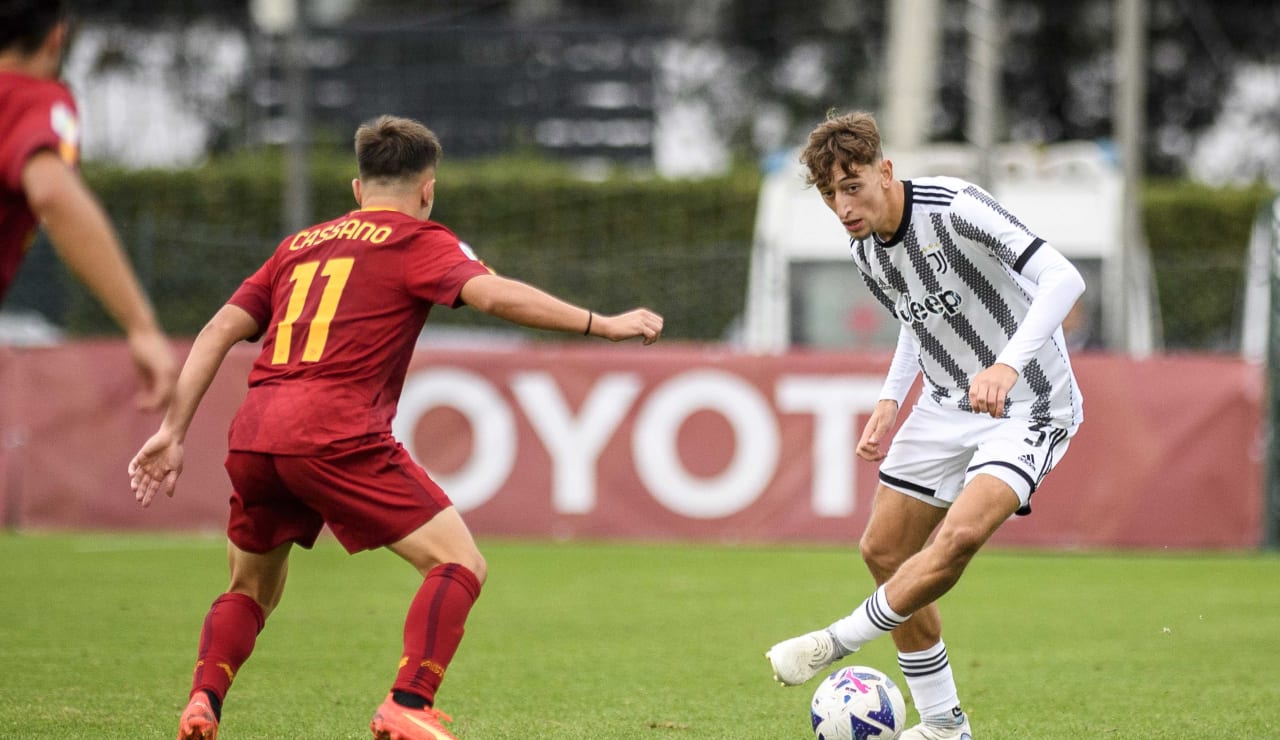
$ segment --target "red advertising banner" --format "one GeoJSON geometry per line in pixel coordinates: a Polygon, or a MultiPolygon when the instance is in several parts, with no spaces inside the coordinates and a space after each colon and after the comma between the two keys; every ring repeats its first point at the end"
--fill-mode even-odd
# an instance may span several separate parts
{"type": "MultiPolygon", "coordinates": [[[[807,352],[775,356],[743,355],[715,346],[522,344],[513,350],[423,350],[411,365],[395,425],[396,435],[451,496],[477,535],[753,542],[856,542],[868,514],[878,472],[851,452],[878,394],[887,355],[807,352]]],[[[1262,528],[1262,369],[1235,358],[1191,356],[1140,360],[1088,354],[1074,360],[1085,396],[1085,422],[1063,461],[1034,496],[1032,516],[1011,520],[996,536],[996,544],[1051,547],[1246,548],[1257,546],[1262,528]]],[[[133,502],[125,470],[129,458],[160,421],[132,408],[133,375],[124,346],[115,342],[90,342],[45,349],[0,349],[0,511],[9,527],[123,529],[222,529],[229,489],[222,467],[228,423],[240,400],[256,347],[236,348],[212,387],[187,439],[187,463],[176,497],[141,511],[133,502]]]]}

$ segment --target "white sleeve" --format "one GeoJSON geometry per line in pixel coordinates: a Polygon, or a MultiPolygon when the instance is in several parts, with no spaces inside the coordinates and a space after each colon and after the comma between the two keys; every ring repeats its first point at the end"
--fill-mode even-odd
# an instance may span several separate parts
{"type": "Polygon", "coordinates": [[[906,326],[901,326],[894,354],[879,397],[880,400],[894,400],[901,407],[919,371],[918,348],[913,335],[906,326]]]}
{"type": "Polygon", "coordinates": [[[1036,293],[1024,319],[995,361],[1012,367],[1021,374],[1025,366],[1059,328],[1076,301],[1085,290],[1085,283],[1076,268],[1059,252],[1047,244],[1041,244],[1023,267],[1022,274],[1037,285],[1036,293]]]}

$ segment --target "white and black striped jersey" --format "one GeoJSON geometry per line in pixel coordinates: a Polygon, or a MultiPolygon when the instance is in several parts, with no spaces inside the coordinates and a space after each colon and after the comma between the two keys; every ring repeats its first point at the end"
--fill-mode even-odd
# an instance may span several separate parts
{"type": "MultiPolygon", "coordinates": [[[[1044,243],[984,190],[966,181],[948,177],[927,177],[904,181],[904,212],[899,228],[890,240],[884,241],[874,234],[865,239],[850,238],[851,255],[873,295],[908,329],[915,342],[926,395],[943,406],[971,412],[968,393],[971,378],[994,363],[1025,318],[1038,286],[1021,272],[1044,243]]],[[[1006,400],[1006,415],[1072,427],[1082,422],[1082,397],[1071,367],[1060,325],[1019,370],[1019,378],[1006,400]]]]}

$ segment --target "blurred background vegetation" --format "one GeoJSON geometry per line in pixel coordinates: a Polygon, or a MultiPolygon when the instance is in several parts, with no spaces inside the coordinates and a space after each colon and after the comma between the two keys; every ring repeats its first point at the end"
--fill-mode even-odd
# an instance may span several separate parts
{"type": "MultiPolygon", "coordinates": [[[[553,163],[514,159],[442,166],[435,217],[458,233],[494,269],[607,312],[647,303],[664,310],[670,339],[718,340],[731,338],[744,303],[759,176],[752,168],[722,176],[680,180],[620,176],[588,183],[553,163]]],[[[169,332],[192,336],[245,278],[265,260],[282,236],[280,167],[262,167],[262,161],[233,156],[194,170],[91,169],[90,180],[109,204],[169,332]]],[[[1152,249],[1167,349],[1223,349],[1234,340],[1244,287],[1242,269],[1254,215],[1274,195],[1268,187],[1216,187],[1170,180],[1154,182],[1144,191],[1145,221],[1152,249]]],[[[320,212],[337,215],[354,208],[349,183],[355,172],[346,155],[316,159],[315,201],[320,212]]],[[[114,325],[79,284],[63,276],[66,299],[59,318],[76,333],[109,333],[114,325]]],[[[432,324],[498,327],[503,324],[472,311],[437,311],[432,324]]]]}

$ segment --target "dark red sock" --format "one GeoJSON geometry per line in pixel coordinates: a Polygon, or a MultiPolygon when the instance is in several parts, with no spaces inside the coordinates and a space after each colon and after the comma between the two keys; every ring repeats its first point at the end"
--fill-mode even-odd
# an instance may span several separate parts
{"type": "Polygon", "coordinates": [[[419,695],[432,704],[445,672],[462,638],[466,619],[480,592],[480,582],[471,571],[456,562],[438,566],[430,570],[409,608],[404,631],[404,652],[393,689],[419,695]]]}
{"type": "Polygon", "coordinates": [[[223,700],[238,670],[251,654],[257,638],[265,623],[264,613],[260,605],[249,596],[237,593],[225,593],[214,601],[204,621],[192,683],[192,693],[202,690],[209,692],[219,703],[223,700]]]}

